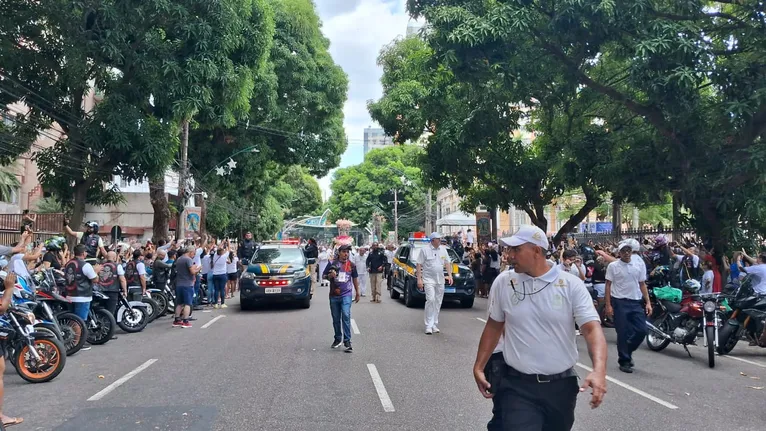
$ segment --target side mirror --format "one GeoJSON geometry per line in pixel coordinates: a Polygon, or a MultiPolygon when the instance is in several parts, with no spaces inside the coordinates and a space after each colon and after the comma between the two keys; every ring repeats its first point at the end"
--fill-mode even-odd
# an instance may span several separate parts
{"type": "Polygon", "coordinates": [[[461,262],[465,265],[470,265],[470,261],[469,259],[465,259],[461,262]]]}
{"type": "Polygon", "coordinates": [[[249,259],[242,259],[241,262],[242,265],[245,266],[249,266],[250,262],[249,259]]]}
{"type": "Polygon", "coordinates": [[[308,265],[312,265],[316,264],[316,258],[309,258],[307,259],[307,263],[308,265]]]}

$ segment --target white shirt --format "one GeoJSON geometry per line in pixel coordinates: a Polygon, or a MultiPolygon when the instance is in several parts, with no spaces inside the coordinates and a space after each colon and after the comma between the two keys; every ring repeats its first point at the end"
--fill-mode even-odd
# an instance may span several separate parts
{"type": "Polygon", "coordinates": [[[591,321],[599,322],[599,317],[593,305],[592,299],[582,280],[568,273],[562,272],[557,266],[549,265],[551,269],[545,274],[536,278],[510,270],[502,272],[496,279],[492,288],[498,287],[496,300],[490,304],[490,319],[504,323],[504,336],[503,355],[507,364],[522,373],[529,374],[557,374],[572,368],[578,360],[575,327],[575,323],[582,326],[591,321]]]}
{"type": "Polygon", "coordinates": [[[11,257],[10,261],[8,266],[12,269],[15,274],[20,277],[24,277],[25,279],[30,280],[31,276],[25,263],[23,259],[25,253],[17,253],[11,257]]]}
{"type": "Polygon", "coordinates": [[[329,253],[326,251],[324,251],[320,253],[319,252],[318,259],[321,262],[325,262],[329,261],[329,253]]]}
{"type": "Polygon", "coordinates": [[[466,236],[466,243],[473,244],[474,242],[474,236],[472,232],[468,232],[466,236]]]}
{"type": "Polygon", "coordinates": [[[449,262],[449,256],[445,247],[441,246],[434,248],[430,243],[425,247],[421,247],[415,261],[418,264],[422,265],[422,276],[424,284],[428,283],[432,284],[443,285],[445,282],[444,274],[445,268],[445,263],[449,262]]]}
{"type": "Polygon", "coordinates": [[[146,268],[144,262],[140,262],[140,260],[136,265],[136,269],[140,277],[141,276],[146,276],[146,268]]]}
{"type": "Polygon", "coordinates": [[[211,259],[209,254],[206,254],[205,256],[201,258],[201,273],[203,274],[207,274],[211,272],[211,259]]]}
{"type": "Polygon", "coordinates": [[[394,256],[394,252],[390,250],[385,250],[384,254],[385,254],[388,264],[393,263],[394,256]]]}
{"type": "Polygon", "coordinates": [[[116,264],[117,270],[117,275],[119,276],[123,276],[125,275],[125,271],[123,266],[118,264],[117,266],[116,264]]]}
{"type": "Polygon", "coordinates": [[[213,275],[223,275],[227,274],[228,253],[220,255],[216,253],[212,258],[212,269],[213,275]]]}
{"type": "Polygon", "coordinates": [[[201,256],[204,251],[202,248],[197,248],[195,251],[195,255],[193,259],[193,264],[201,266],[201,256]]]}
{"type": "Polygon", "coordinates": [[[761,294],[766,294],[766,264],[758,264],[743,268],[747,274],[752,274],[756,276],[760,279],[758,283],[753,286],[754,292],[761,294]]]}
{"type": "Polygon", "coordinates": [[[357,273],[360,274],[367,274],[368,272],[366,264],[366,260],[369,255],[366,251],[364,255],[358,254],[353,257],[352,262],[356,265],[357,273]]]}
{"type": "MultiPolygon", "coordinates": [[[[562,263],[558,265],[561,271],[567,272],[579,278],[580,278],[580,273],[575,263],[572,263],[568,269],[567,270],[566,266],[562,263]]],[[[583,270],[583,274],[585,274],[585,270],[584,266],[580,265],[581,269],[583,270]]]]}
{"type": "Polygon", "coordinates": [[[706,271],[703,275],[701,288],[700,293],[712,293],[712,291],[714,280],[714,273],[712,269],[706,271]]]}
{"type": "Polygon", "coordinates": [[[621,259],[608,264],[605,279],[611,282],[610,294],[612,298],[637,300],[641,300],[643,296],[640,287],[640,283],[646,280],[646,273],[639,264],[633,261],[624,263],[621,259]]]}
{"type": "Polygon", "coordinates": [[[239,260],[237,256],[233,256],[232,263],[228,264],[227,265],[227,273],[229,274],[238,272],[237,271],[237,264],[238,260],[239,260]]]}
{"type": "MultiPolygon", "coordinates": [[[[489,318],[492,306],[494,302],[498,300],[499,293],[503,287],[508,285],[508,280],[504,283],[497,283],[501,276],[498,276],[493,283],[490,290],[488,303],[487,308],[487,318],[489,318]]],[[[497,345],[493,351],[493,353],[503,352],[504,339],[502,335],[497,345]]],[[[507,270],[502,273],[508,272],[507,270]]]]}

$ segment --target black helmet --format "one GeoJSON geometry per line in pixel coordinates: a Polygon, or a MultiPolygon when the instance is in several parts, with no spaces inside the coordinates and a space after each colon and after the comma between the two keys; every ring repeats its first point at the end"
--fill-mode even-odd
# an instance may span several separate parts
{"type": "Polygon", "coordinates": [[[94,221],[87,221],[85,224],[87,227],[92,229],[94,234],[99,232],[99,226],[98,222],[94,221]]]}

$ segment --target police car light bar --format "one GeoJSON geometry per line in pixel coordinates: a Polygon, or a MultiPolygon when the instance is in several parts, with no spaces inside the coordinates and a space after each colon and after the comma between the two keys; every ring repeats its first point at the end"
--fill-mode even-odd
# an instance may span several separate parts
{"type": "Polygon", "coordinates": [[[430,239],[426,237],[427,238],[419,238],[411,237],[407,240],[410,242],[430,242],[430,239]]]}

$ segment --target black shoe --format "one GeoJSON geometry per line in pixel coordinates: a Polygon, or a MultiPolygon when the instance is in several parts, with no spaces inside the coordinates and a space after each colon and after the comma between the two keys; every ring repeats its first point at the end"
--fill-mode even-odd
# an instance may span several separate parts
{"type": "Polygon", "coordinates": [[[193,312],[194,311],[197,311],[204,310],[204,307],[203,307],[199,305],[192,307],[193,312]]]}
{"type": "Polygon", "coordinates": [[[189,321],[195,321],[198,319],[191,317],[190,317],[186,320],[189,321]]]}
{"type": "Polygon", "coordinates": [[[627,365],[620,365],[619,367],[620,371],[627,373],[633,373],[633,369],[629,364],[627,365]]]}
{"type": "Polygon", "coordinates": [[[330,347],[334,349],[340,347],[342,343],[341,342],[340,340],[335,340],[330,347]]]}
{"type": "Polygon", "coordinates": [[[630,367],[633,368],[635,367],[634,361],[631,358],[629,365],[630,363],[630,367]]]}
{"type": "Polygon", "coordinates": [[[88,351],[92,349],[92,346],[89,344],[85,344],[81,347],[80,351],[88,351]]]}
{"type": "Polygon", "coordinates": [[[350,342],[346,341],[348,342],[344,342],[345,350],[345,352],[350,353],[354,352],[350,342]]]}

